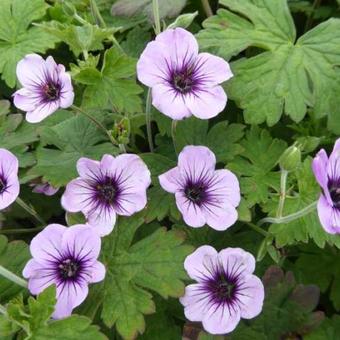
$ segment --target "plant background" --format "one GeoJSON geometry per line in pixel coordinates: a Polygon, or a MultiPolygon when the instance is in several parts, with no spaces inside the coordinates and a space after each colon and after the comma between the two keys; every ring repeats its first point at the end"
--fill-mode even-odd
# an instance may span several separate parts
{"type": "MultiPolygon", "coordinates": [[[[257,222],[267,216],[275,217],[280,193],[280,176],[279,159],[287,147],[297,142],[302,153],[302,162],[288,175],[287,192],[283,215],[295,213],[315,201],[321,193],[311,170],[311,159],[319,148],[324,147],[329,152],[340,133],[340,0],[228,0],[210,1],[212,17],[203,0],[159,0],[162,25],[182,26],[195,33],[202,51],[209,51],[230,61],[235,77],[224,85],[229,98],[227,108],[214,119],[207,121],[192,118],[178,122],[176,130],[172,131],[170,119],[152,108],[152,127],[155,152],[149,153],[145,122],[146,89],[136,82],[136,61],[147,43],[154,38],[152,0],[49,0],[0,0],[0,147],[10,149],[20,160],[21,197],[30,203],[46,221],[71,225],[83,220],[81,215],[64,214],[60,206],[60,192],[51,198],[32,193],[29,184],[46,181],[57,187],[64,187],[76,174],[75,162],[82,156],[98,159],[105,153],[118,154],[122,144],[130,152],[140,154],[152,172],[153,185],[148,192],[148,205],[144,211],[130,218],[120,218],[112,234],[103,239],[102,260],[108,269],[105,282],[90,286],[90,295],[69,319],[49,322],[54,303],[53,287],[36,298],[28,297],[28,292],[0,277],[0,303],[7,306],[7,313],[0,315],[0,339],[133,339],[220,339],[224,337],[205,334],[200,325],[186,322],[179,300],[188,279],[183,268],[183,260],[196,247],[207,243],[217,248],[242,247],[258,258],[256,273],[262,278],[267,290],[263,313],[253,320],[244,321],[225,339],[340,339],[340,236],[329,235],[322,229],[315,211],[287,223],[265,224],[259,229],[257,222]],[[176,152],[189,144],[206,145],[216,154],[219,166],[233,170],[240,180],[242,197],[238,222],[227,231],[219,232],[206,227],[195,229],[185,226],[175,205],[174,198],[160,188],[157,176],[176,164],[176,152]],[[17,85],[15,70],[17,62],[27,54],[51,55],[71,72],[76,94],[76,104],[91,113],[111,131],[117,142],[116,146],[87,118],[66,110],[60,110],[39,124],[28,124],[13,106],[11,97],[17,85]]],[[[0,214],[0,264],[19,275],[29,257],[28,244],[39,226],[24,210],[15,204],[0,214]]]]}

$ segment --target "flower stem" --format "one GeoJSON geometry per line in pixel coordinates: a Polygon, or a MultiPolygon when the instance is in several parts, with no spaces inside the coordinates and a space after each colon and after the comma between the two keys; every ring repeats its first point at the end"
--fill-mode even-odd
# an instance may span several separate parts
{"type": "Polygon", "coordinates": [[[249,222],[243,222],[245,223],[251,228],[255,231],[266,237],[267,237],[271,234],[262,228],[258,226],[253,223],[249,222]]]}
{"type": "Polygon", "coordinates": [[[126,148],[124,144],[119,144],[119,148],[121,153],[126,153],[126,151],[127,153],[126,148]]]}
{"type": "Polygon", "coordinates": [[[276,215],[277,218],[281,218],[283,213],[284,204],[286,196],[286,186],[288,174],[288,171],[287,171],[283,169],[281,170],[280,189],[279,203],[276,215]]]}
{"type": "Polygon", "coordinates": [[[91,115],[79,107],[74,105],[72,105],[71,108],[76,111],[77,111],[85,116],[90,120],[101,130],[106,134],[110,141],[115,147],[116,145],[116,143],[110,132],[106,129],[104,125],[91,115]]]}
{"type": "Polygon", "coordinates": [[[282,223],[287,223],[302,217],[306,215],[315,210],[315,209],[317,205],[317,200],[309,205],[302,209],[292,214],[279,218],[275,218],[267,217],[262,219],[257,223],[260,225],[267,223],[277,224],[282,223]]]}
{"type": "Polygon", "coordinates": [[[16,202],[18,205],[35,218],[37,221],[45,226],[46,224],[46,222],[44,220],[36,211],[32,206],[30,206],[23,201],[20,197],[17,197],[16,202]]]}
{"type": "Polygon", "coordinates": [[[33,233],[38,232],[44,229],[46,227],[44,226],[42,227],[30,228],[12,229],[0,229],[0,234],[20,234],[33,233]]]}
{"type": "Polygon", "coordinates": [[[203,8],[205,12],[207,17],[213,16],[213,13],[209,3],[209,0],[201,0],[203,8]]]}
{"type": "Polygon", "coordinates": [[[8,314],[7,313],[7,312],[6,308],[2,305],[0,303],[0,313],[4,315],[8,314]]]}
{"type": "Polygon", "coordinates": [[[147,134],[150,152],[154,152],[154,149],[152,137],[151,118],[151,104],[152,100],[151,89],[150,87],[148,90],[146,102],[146,120],[147,134]]]}
{"type": "Polygon", "coordinates": [[[161,33],[160,17],[159,12],[159,5],[158,0],[152,0],[152,4],[154,20],[155,24],[155,34],[157,35],[161,33]]]}
{"type": "Polygon", "coordinates": [[[172,120],[171,133],[173,144],[176,155],[179,153],[177,153],[176,142],[175,138],[176,136],[176,132],[177,120],[172,120]]]}
{"type": "Polygon", "coordinates": [[[92,15],[98,26],[101,27],[105,28],[106,26],[106,24],[99,10],[95,0],[90,0],[90,4],[91,10],[92,15]]]}
{"type": "Polygon", "coordinates": [[[27,282],[23,279],[12,272],[8,270],[2,266],[0,264],[0,276],[2,276],[11,281],[25,288],[27,288],[27,282]]]}

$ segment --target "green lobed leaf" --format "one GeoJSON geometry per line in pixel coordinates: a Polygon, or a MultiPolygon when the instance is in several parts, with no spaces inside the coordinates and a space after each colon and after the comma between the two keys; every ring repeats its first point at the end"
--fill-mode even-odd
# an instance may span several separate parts
{"type": "Polygon", "coordinates": [[[145,328],[145,322],[143,314],[150,314],[155,311],[155,307],[150,290],[156,292],[165,298],[169,296],[178,297],[182,295],[184,291],[183,281],[186,277],[182,262],[192,249],[188,246],[182,245],[184,238],[182,233],[175,231],[167,231],[163,228],[159,228],[149,236],[131,245],[135,232],[143,223],[143,219],[139,214],[131,218],[120,218],[111,235],[104,239],[102,251],[102,259],[106,266],[107,270],[104,286],[104,300],[102,312],[102,319],[107,326],[111,327],[115,324],[118,331],[123,338],[129,339],[135,337],[139,333],[143,333],[145,328]]]}
{"type": "Polygon", "coordinates": [[[136,60],[126,55],[114,46],[105,52],[103,65],[101,71],[94,68],[87,68],[74,75],[74,80],[87,86],[83,94],[82,106],[89,108],[113,109],[119,112],[124,112],[133,113],[141,111],[141,100],[139,96],[143,89],[136,84],[135,75],[135,70],[136,60]]]}
{"type": "Polygon", "coordinates": [[[21,60],[26,54],[33,53],[43,53],[49,48],[53,48],[58,39],[50,35],[37,27],[30,27],[32,22],[39,19],[45,14],[47,7],[44,0],[32,0],[28,1],[18,0],[1,0],[0,5],[0,73],[2,73],[2,79],[6,82],[9,87],[14,87],[16,83],[15,71],[17,62],[21,60]]]}
{"type": "Polygon", "coordinates": [[[303,119],[307,111],[307,107],[312,107],[318,117],[329,115],[329,128],[336,132],[340,132],[340,122],[332,117],[338,117],[340,104],[338,93],[340,89],[339,70],[336,66],[340,64],[340,37],[336,32],[340,30],[340,19],[331,19],[322,23],[306,33],[296,41],[296,34],[294,24],[286,0],[246,0],[242,1],[234,0],[223,0],[219,2],[229,10],[220,9],[216,15],[206,20],[204,24],[205,30],[201,31],[198,37],[202,47],[212,51],[228,59],[250,46],[258,47],[266,51],[251,58],[242,58],[231,64],[235,77],[227,84],[229,96],[236,101],[244,111],[244,116],[247,123],[258,124],[266,121],[270,127],[279,121],[283,111],[298,123],[303,119]]]}
{"type": "Polygon", "coordinates": [[[324,320],[321,326],[316,330],[312,333],[305,336],[304,339],[307,340],[335,340],[339,339],[340,335],[340,315],[335,314],[331,318],[324,320]]]}
{"type": "Polygon", "coordinates": [[[31,169],[29,173],[36,176],[42,176],[44,181],[48,182],[53,186],[58,187],[66,185],[69,181],[77,176],[76,168],[76,164],[79,158],[86,157],[99,160],[104,153],[112,154],[116,154],[117,150],[110,142],[102,142],[107,139],[88,118],[81,116],[77,116],[65,120],[51,127],[46,127],[41,133],[44,144],[37,149],[37,164],[31,169]],[[55,148],[47,147],[51,145],[55,148]]]}

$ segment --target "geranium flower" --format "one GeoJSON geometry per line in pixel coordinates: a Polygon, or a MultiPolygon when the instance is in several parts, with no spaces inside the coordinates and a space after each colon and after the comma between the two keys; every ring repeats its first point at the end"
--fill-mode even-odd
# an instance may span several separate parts
{"type": "Polygon", "coordinates": [[[56,194],[59,190],[59,187],[57,188],[54,187],[48,183],[42,183],[40,184],[35,184],[33,188],[32,192],[36,193],[40,193],[45,195],[48,196],[52,196],[56,194]]]}
{"type": "Polygon", "coordinates": [[[225,108],[227,101],[227,97],[223,89],[219,84],[231,78],[233,75],[227,62],[221,58],[207,53],[198,53],[199,48],[195,37],[189,32],[181,28],[175,28],[166,30],[157,36],[155,40],[149,43],[141,55],[137,65],[137,75],[139,80],[144,84],[152,88],[152,92],[153,104],[159,111],[175,120],[179,120],[192,115],[202,119],[208,119],[214,117],[225,108]]]}
{"type": "Polygon", "coordinates": [[[9,151],[0,147],[0,210],[5,209],[15,201],[19,194],[20,186],[18,176],[18,166],[19,166],[17,158],[9,151]]]}
{"type": "Polygon", "coordinates": [[[27,112],[26,116],[26,120],[31,123],[36,123],[41,121],[53,113],[60,108],[65,108],[69,107],[73,104],[74,94],[70,75],[65,72],[65,68],[62,64],[57,65],[51,55],[45,60],[40,56],[36,54],[27,54],[17,65],[17,77],[23,87],[14,93],[14,105],[18,108],[27,112]]]}
{"type": "Polygon", "coordinates": [[[327,152],[323,149],[319,151],[313,161],[312,165],[314,174],[323,191],[319,198],[317,208],[320,221],[326,232],[333,234],[340,233],[340,139],[338,139],[335,144],[332,153],[328,159],[327,152]]]}
{"type": "Polygon", "coordinates": [[[255,267],[255,259],[251,254],[239,248],[228,248],[224,249],[218,253],[213,247],[204,245],[200,247],[185,259],[184,266],[189,276],[197,282],[186,287],[185,295],[179,300],[185,308],[184,310],[186,318],[191,321],[198,322],[202,322],[204,329],[212,334],[224,334],[233,331],[239,322],[241,318],[248,319],[254,318],[261,312],[264,298],[264,288],[260,279],[253,274],[255,267]]]}
{"type": "Polygon", "coordinates": [[[225,230],[236,222],[238,215],[236,208],[240,201],[240,192],[239,183],[235,175],[227,169],[215,170],[216,159],[214,154],[206,147],[202,146],[186,146],[181,152],[178,157],[178,166],[159,176],[160,183],[164,190],[175,194],[177,206],[183,216],[185,223],[192,227],[201,227],[206,223],[211,227],[217,230],[225,230]]]}
{"type": "Polygon", "coordinates": [[[129,216],[143,209],[147,202],[146,190],[151,182],[150,172],[139,156],[131,154],[122,154],[115,158],[110,155],[104,155],[100,162],[85,158],[78,159],[77,168],[80,177],[69,182],[62,197],[62,205],[64,209],[70,212],[75,212],[82,211],[87,218],[89,224],[95,227],[101,236],[109,234],[113,229],[116,219],[116,214],[121,215],[129,216]]]}
{"type": "Polygon", "coordinates": [[[56,293],[57,301],[53,317],[57,319],[66,317],[71,315],[73,309],[82,303],[88,294],[88,284],[98,282],[103,280],[105,276],[105,268],[103,264],[97,260],[101,247],[101,240],[97,233],[94,232],[92,228],[84,225],[75,225],[68,228],[58,224],[51,224],[32,239],[30,246],[30,251],[33,257],[26,265],[23,271],[23,276],[28,279],[28,288],[32,294],[37,295],[52,284],[56,284],[56,293]]]}

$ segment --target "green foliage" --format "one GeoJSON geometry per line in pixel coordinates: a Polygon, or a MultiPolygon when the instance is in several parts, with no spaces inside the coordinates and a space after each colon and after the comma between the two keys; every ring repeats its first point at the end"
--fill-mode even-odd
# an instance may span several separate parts
{"type": "MultiPolygon", "coordinates": [[[[30,256],[28,247],[26,243],[22,241],[13,241],[8,243],[7,237],[0,235],[0,265],[4,267],[17,275],[21,277],[23,269],[30,256]]],[[[15,296],[19,293],[23,291],[22,287],[14,284],[10,281],[0,275],[0,303],[5,303],[15,296]]]]}
{"type": "Polygon", "coordinates": [[[80,116],[76,116],[65,120],[51,127],[45,127],[41,133],[43,142],[37,150],[37,164],[30,170],[30,174],[37,177],[42,176],[44,180],[56,187],[66,185],[69,181],[77,176],[76,167],[76,163],[80,157],[87,157],[95,159],[100,159],[104,153],[114,154],[118,151],[108,142],[104,142],[106,138],[88,118],[80,116]],[[59,164],[56,167],[56,158],[59,164]],[[53,144],[54,148],[49,147],[53,144]]]}
{"type": "Polygon", "coordinates": [[[138,215],[131,218],[120,218],[113,232],[103,240],[102,259],[107,269],[104,287],[103,309],[101,316],[106,325],[111,327],[115,324],[118,331],[124,338],[132,338],[145,330],[144,314],[149,314],[155,312],[155,306],[149,289],[159,294],[164,298],[181,296],[184,291],[184,285],[182,281],[186,276],[183,266],[184,258],[192,251],[191,247],[182,245],[184,239],[183,234],[176,231],[167,231],[163,228],[159,228],[149,236],[131,245],[135,232],[143,224],[143,219],[138,215]]]}
{"type": "Polygon", "coordinates": [[[114,109],[119,112],[127,112],[132,113],[141,111],[141,100],[138,95],[143,91],[138,85],[133,77],[135,74],[135,66],[136,62],[134,58],[129,57],[114,47],[105,52],[103,64],[101,72],[92,66],[82,70],[74,76],[74,81],[87,85],[83,95],[83,100],[82,105],[87,108],[91,108],[114,109]]]}
{"type": "Polygon", "coordinates": [[[296,30],[287,5],[286,0],[273,1],[269,0],[223,0],[219,2],[229,10],[219,9],[217,16],[210,17],[204,24],[205,29],[199,35],[200,42],[202,47],[213,51],[227,59],[252,45],[266,51],[250,58],[242,58],[231,65],[235,76],[228,84],[229,95],[243,109],[246,122],[253,124],[258,124],[266,121],[270,127],[279,121],[283,111],[297,122],[301,121],[305,115],[308,107],[312,107],[318,117],[329,114],[329,128],[336,132],[340,132],[340,125],[335,117],[339,117],[339,69],[335,66],[340,64],[340,38],[336,32],[340,30],[340,19],[331,19],[319,25],[296,40],[296,30]]]}
{"type": "Polygon", "coordinates": [[[307,340],[325,340],[323,339],[331,340],[335,340],[339,339],[340,335],[340,316],[338,315],[334,315],[331,319],[327,319],[323,321],[321,327],[314,332],[308,335],[303,339],[307,340]]]}
{"type": "Polygon", "coordinates": [[[44,0],[32,0],[28,1],[18,0],[1,0],[0,5],[0,73],[2,73],[2,78],[10,87],[14,87],[16,83],[16,77],[15,72],[17,62],[27,54],[32,53],[44,53],[48,48],[52,48],[58,40],[38,27],[30,27],[31,23],[43,17],[46,11],[47,7],[44,0]]]}
{"type": "Polygon", "coordinates": [[[54,321],[50,320],[56,300],[55,296],[56,294],[54,285],[43,291],[35,300],[32,296],[28,300],[28,306],[24,305],[22,298],[14,299],[8,304],[6,313],[0,317],[0,336],[10,335],[10,329],[15,333],[20,329],[26,333],[23,339],[40,340],[52,339],[61,340],[71,340],[79,338],[86,340],[90,340],[94,339],[103,340],[108,339],[101,333],[100,333],[97,326],[92,326],[90,320],[86,317],[74,315],[65,319],[54,321]]]}
{"type": "Polygon", "coordinates": [[[277,164],[280,157],[287,145],[284,141],[277,139],[273,139],[270,135],[267,130],[262,130],[254,126],[246,133],[245,137],[240,143],[244,150],[244,151],[241,155],[237,157],[227,166],[238,175],[240,182],[242,195],[244,195],[248,206],[250,207],[257,203],[265,203],[269,199],[271,191],[272,190],[278,191],[280,179],[279,171],[272,171],[277,164]]]}

